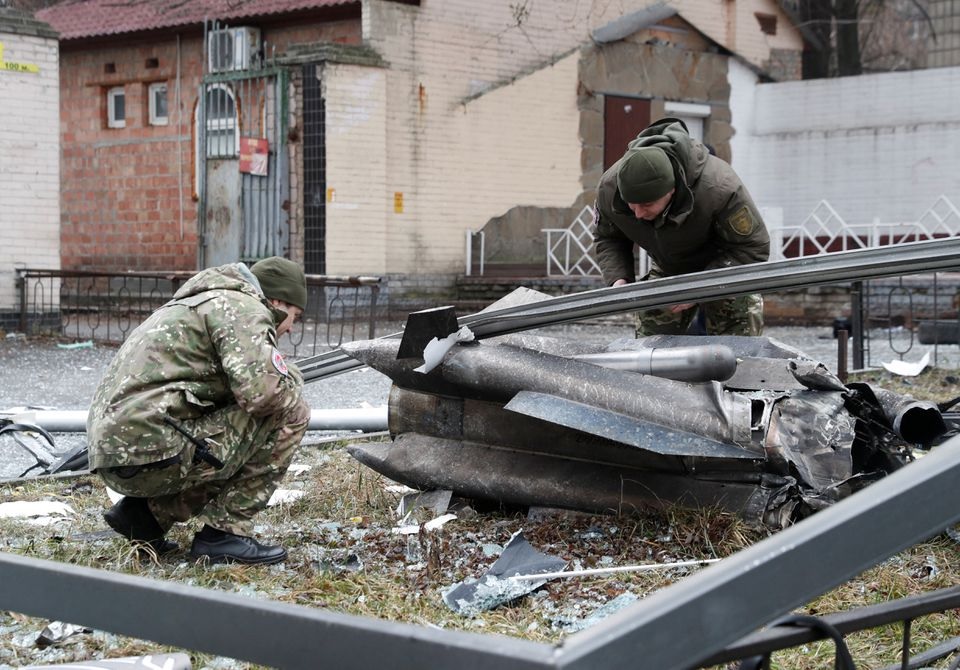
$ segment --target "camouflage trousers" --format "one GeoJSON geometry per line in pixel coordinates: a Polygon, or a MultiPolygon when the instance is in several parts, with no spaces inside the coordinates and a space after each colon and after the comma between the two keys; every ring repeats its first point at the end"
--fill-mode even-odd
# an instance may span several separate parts
{"type": "MultiPolygon", "coordinates": [[[[706,333],[712,335],[731,335],[760,336],[763,330],[763,306],[762,295],[753,294],[734,298],[703,303],[699,304],[699,309],[704,312],[706,319],[706,333]]],[[[698,310],[695,305],[681,312],[672,312],[669,308],[642,311],[635,314],[636,338],[660,334],[686,334],[698,310]]]]}
{"type": "Polygon", "coordinates": [[[125,495],[147,498],[149,508],[165,532],[176,522],[184,522],[194,517],[218,529],[244,536],[252,535],[252,517],[264,508],[286,472],[307,427],[310,415],[309,407],[303,401],[288,412],[266,417],[253,417],[237,406],[229,406],[197,419],[181,422],[185,429],[196,437],[208,437],[209,452],[225,465],[220,470],[204,461],[194,462],[195,446],[170,427],[170,440],[183,443],[183,451],[169,463],[142,467],[133,475],[123,477],[124,469],[102,469],[98,472],[108,486],[125,495]]]}

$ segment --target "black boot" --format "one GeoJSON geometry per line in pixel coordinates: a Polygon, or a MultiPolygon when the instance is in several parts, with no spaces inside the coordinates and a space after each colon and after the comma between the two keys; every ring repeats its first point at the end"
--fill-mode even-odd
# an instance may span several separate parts
{"type": "Polygon", "coordinates": [[[190,553],[193,558],[206,558],[212,563],[237,563],[266,565],[282,562],[287,556],[286,550],[281,545],[263,545],[252,538],[233,534],[205,525],[196,535],[193,541],[190,553]]]}
{"type": "Polygon", "coordinates": [[[149,544],[157,554],[167,553],[178,548],[176,544],[164,539],[165,533],[149,509],[146,498],[126,496],[103,513],[103,518],[112,529],[129,540],[149,544]]]}

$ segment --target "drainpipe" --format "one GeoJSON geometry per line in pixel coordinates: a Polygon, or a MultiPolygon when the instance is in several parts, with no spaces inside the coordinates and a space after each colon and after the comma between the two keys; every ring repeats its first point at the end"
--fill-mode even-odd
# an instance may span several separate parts
{"type": "Polygon", "coordinates": [[[178,186],[179,224],[180,240],[184,240],[184,225],[183,176],[182,143],[183,139],[181,88],[181,40],[179,32],[176,37],[176,71],[175,98],[177,106],[177,128],[176,133],[177,137],[178,159],[178,186]]]}

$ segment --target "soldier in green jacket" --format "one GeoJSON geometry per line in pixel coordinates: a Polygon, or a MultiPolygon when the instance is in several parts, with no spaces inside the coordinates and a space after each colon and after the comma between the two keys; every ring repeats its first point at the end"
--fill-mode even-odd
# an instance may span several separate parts
{"type": "Polygon", "coordinates": [[[134,330],[116,354],[97,389],[87,421],[90,465],[108,486],[126,496],[103,514],[109,526],[126,538],[151,545],[157,553],[177,548],[163,538],[174,523],[197,517],[205,523],[193,540],[190,555],[216,562],[267,564],[283,561],[287,552],[281,545],[267,546],[252,538],[252,517],[264,507],[285,473],[307,427],[311,412],[301,395],[303,379],[294,364],[285,361],[277,346],[277,337],[288,331],[305,307],[307,295],[304,272],[295,262],[273,256],[249,267],[239,262],[205,270],[188,280],[168,302],[134,330]]]}
{"type": "MultiPolygon", "coordinates": [[[[748,191],[728,163],[710,154],[702,143],[690,137],[682,121],[666,118],[650,126],[630,143],[624,156],[603,174],[599,185],[595,210],[595,242],[598,260],[606,284],[614,286],[635,282],[634,244],[648,252],[651,270],[643,280],[765,261],[769,255],[769,235],[748,191]]],[[[711,334],[758,335],[763,331],[762,298],[759,294],[709,302],[700,306],[705,311],[707,332],[711,334]]],[[[650,310],[637,314],[637,336],[685,333],[695,315],[694,304],[679,304],[666,309],[650,310]]]]}

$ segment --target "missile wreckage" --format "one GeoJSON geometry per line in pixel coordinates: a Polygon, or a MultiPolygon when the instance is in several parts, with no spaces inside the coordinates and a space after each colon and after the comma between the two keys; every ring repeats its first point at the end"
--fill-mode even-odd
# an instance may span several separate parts
{"type": "Polygon", "coordinates": [[[449,489],[459,496],[515,506],[549,506],[588,511],[622,513],[649,506],[715,507],[737,514],[753,525],[779,528],[843,498],[911,461],[914,447],[931,446],[947,429],[938,406],[866,384],[843,384],[825,365],[782,343],[763,337],[660,336],[617,340],[605,346],[520,332],[472,342],[467,328],[457,331],[452,309],[445,319],[428,310],[411,316],[403,337],[353,342],[342,347],[347,354],[392,378],[388,410],[391,442],[355,444],[348,449],[356,459],[393,480],[421,490],[449,489]],[[423,323],[429,323],[436,340],[424,349],[423,323]]]}

